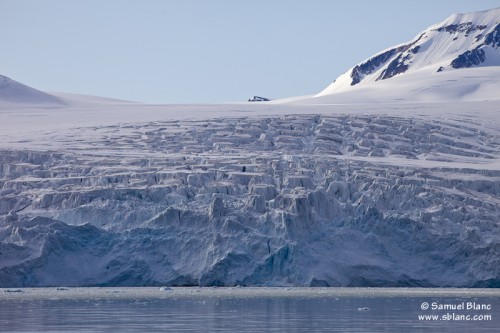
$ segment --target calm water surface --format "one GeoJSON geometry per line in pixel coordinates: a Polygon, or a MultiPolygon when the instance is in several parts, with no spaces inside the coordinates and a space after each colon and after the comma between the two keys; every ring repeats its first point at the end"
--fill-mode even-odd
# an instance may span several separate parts
{"type": "Polygon", "coordinates": [[[0,332],[399,332],[496,332],[500,324],[500,290],[436,289],[304,288],[162,288],[68,288],[0,289],[0,332]]]}

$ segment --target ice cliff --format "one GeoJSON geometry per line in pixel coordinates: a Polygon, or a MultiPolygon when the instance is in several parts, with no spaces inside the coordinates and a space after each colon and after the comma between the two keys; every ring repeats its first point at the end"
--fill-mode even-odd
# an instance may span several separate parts
{"type": "Polygon", "coordinates": [[[374,286],[433,286],[500,287],[500,171],[495,162],[500,158],[500,141],[497,127],[489,128],[475,118],[449,119],[415,116],[417,108],[404,116],[378,114],[244,116],[180,121],[162,121],[81,128],[64,133],[37,134],[36,140],[47,140],[55,149],[3,149],[0,153],[0,287],[46,286],[241,285],[374,286]]]}

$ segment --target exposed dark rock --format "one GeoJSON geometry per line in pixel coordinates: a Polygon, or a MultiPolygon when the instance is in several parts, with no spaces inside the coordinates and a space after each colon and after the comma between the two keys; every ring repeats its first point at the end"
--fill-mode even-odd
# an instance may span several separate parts
{"type": "Polygon", "coordinates": [[[351,73],[352,83],[351,81],[351,86],[358,84],[362,79],[364,75],[370,74],[388,60],[392,57],[399,51],[395,48],[380,54],[376,56],[361,64],[354,67],[351,73]]]}
{"type": "Polygon", "coordinates": [[[457,24],[453,24],[442,27],[433,30],[436,31],[442,32],[444,31],[450,33],[450,34],[460,32],[464,32],[467,34],[479,30],[483,30],[488,27],[485,25],[475,25],[471,22],[467,22],[465,23],[457,24]]]}
{"type": "MultiPolygon", "coordinates": [[[[467,68],[478,65],[483,63],[486,59],[485,51],[481,48],[487,45],[496,48],[500,46],[500,24],[497,24],[495,28],[489,33],[484,37],[484,42],[472,50],[469,50],[461,54],[455,59],[451,62],[451,66],[456,69],[461,68],[467,68]]],[[[476,42],[480,41],[482,34],[476,36],[476,42]]],[[[477,26],[483,29],[487,26],[477,26]]]]}
{"type": "Polygon", "coordinates": [[[393,63],[402,57],[402,59],[405,60],[409,59],[409,55],[402,56],[405,52],[409,51],[415,54],[417,53],[420,47],[416,45],[412,50],[412,47],[420,41],[425,35],[423,32],[414,42],[397,47],[384,52],[373,57],[361,64],[354,67],[351,72],[351,79],[352,77],[351,87],[359,83],[360,83],[364,76],[372,73],[393,57],[399,53],[402,53],[394,60],[393,60],[389,66],[398,67],[397,69],[391,68],[390,72],[394,72],[396,74],[381,78],[385,72],[389,71],[389,67],[377,80],[391,77],[407,70],[408,66],[403,64],[398,65],[393,63]]]}
{"type": "Polygon", "coordinates": [[[250,102],[257,102],[266,101],[270,101],[270,99],[264,97],[256,96],[252,96],[254,97],[247,100],[250,102]]]}
{"type": "Polygon", "coordinates": [[[497,24],[493,31],[492,31],[485,36],[485,40],[484,43],[485,45],[489,45],[493,47],[499,47],[500,45],[500,23],[498,24],[497,24]]]}
{"type": "Polygon", "coordinates": [[[464,52],[451,62],[451,66],[456,69],[461,68],[467,68],[478,65],[484,62],[486,58],[484,50],[477,48],[464,52]]]}
{"type": "Polygon", "coordinates": [[[409,54],[405,55],[401,54],[388,65],[388,66],[377,79],[377,81],[387,79],[399,74],[403,73],[407,71],[409,67],[406,61],[410,59],[411,57],[409,54]]]}

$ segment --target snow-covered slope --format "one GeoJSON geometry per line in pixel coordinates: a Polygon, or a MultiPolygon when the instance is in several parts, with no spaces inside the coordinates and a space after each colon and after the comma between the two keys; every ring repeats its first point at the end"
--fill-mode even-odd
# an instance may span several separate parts
{"type": "MultiPolygon", "coordinates": [[[[382,87],[389,92],[395,88],[402,99],[411,99],[419,95],[418,89],[431,89],[437,81],[441,86],[450,80],[455,80],[464,88],[459,88],[469,101],[471,99],[470,90],[478,90],[478,99],[499,99],[498,94],[488,89],[483,90],[476,82],[470,83],[468,78],[480,76],[481,81],[485,75],[489,82],[494,81],[496,89],[500,89],[498,72],[500,67],[500,8],[487,11],[473,13],[453,15],[441,23],[430,27],[418,35],[411,41],[382,51],[350,69],[317,95],[317,97],[331,96],[333,101],[338,93],[348,93],[363,88],[365,92],[380,96],[378,100],[383,99],[382,87]],[[482,71],[469,70],[466,74],[462,69],[477,69],[483,67],[482,71]],[[404,85],[409,85],[411,89],[405,89],[404,85]],[[387,81],[385,85],[379,83],[387,81]],[[395,78],[399,79],[396,83],[395,78]]],[[[433,97],[437,100],[442,97],[446,100],[450,94],[439,95],[439,88],[433,97]]],[[[357,97],[362,99],[363,94],[359,92],[357,97]]],[[[463,97],[458,92],[455,97],[463,97]]]]}
{"type": "Polygon", "coordinates": [[[385,103],[408,103],[429,102],[442,103],[462,101],[477,101],[500,100],[500,66],[490,67],[467,68],[459,70],[436,73],[432,67],[425,68],[389,79],[365,84],[360,84],[350,88],[330,94],[313,96],[291,100],[277,100],[275,104],[295,104],[300,105],[323,104],[362,104],[385,103]]]}
{"type": "Polygon", "coordinates": [[[88,95],[76,94],[71,93],[53,92],[52,95],[63,101],[66,105],[79,106],[101,107],[106,106],[120,105],[131,104],[135,104],[136,102],[117,99],[105,97],[88,95]]]}
{"type": "Polygon", "coordinates": [[[14,108],[17,106],[25,107],[34,106],[84,106],[97,107],[117,105],[132,104],[136,102],[134,102],[102,97],[68,93],[49,93],[40,91],[11,79],[0,74],[0,106],[14,108]]]}
{"type": "Polygon", "coordinates": [[[30,104],[41,105],[59,105],[64,104],[62,100],[57,97],[30,87],[13,80],[0,74],[0,105],[7,105],[11,104],[18,105],[30,104]]]}

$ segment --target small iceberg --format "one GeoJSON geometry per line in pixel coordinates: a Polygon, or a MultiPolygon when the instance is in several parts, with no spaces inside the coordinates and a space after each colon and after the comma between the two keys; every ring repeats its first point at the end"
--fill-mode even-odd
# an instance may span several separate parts
{"type": "Polygon", "coordinates": [[[7,289],[5,290],[4,291],[4,292],[15,293],[24,293],[24,291],[20,289],[7,289]]]}

